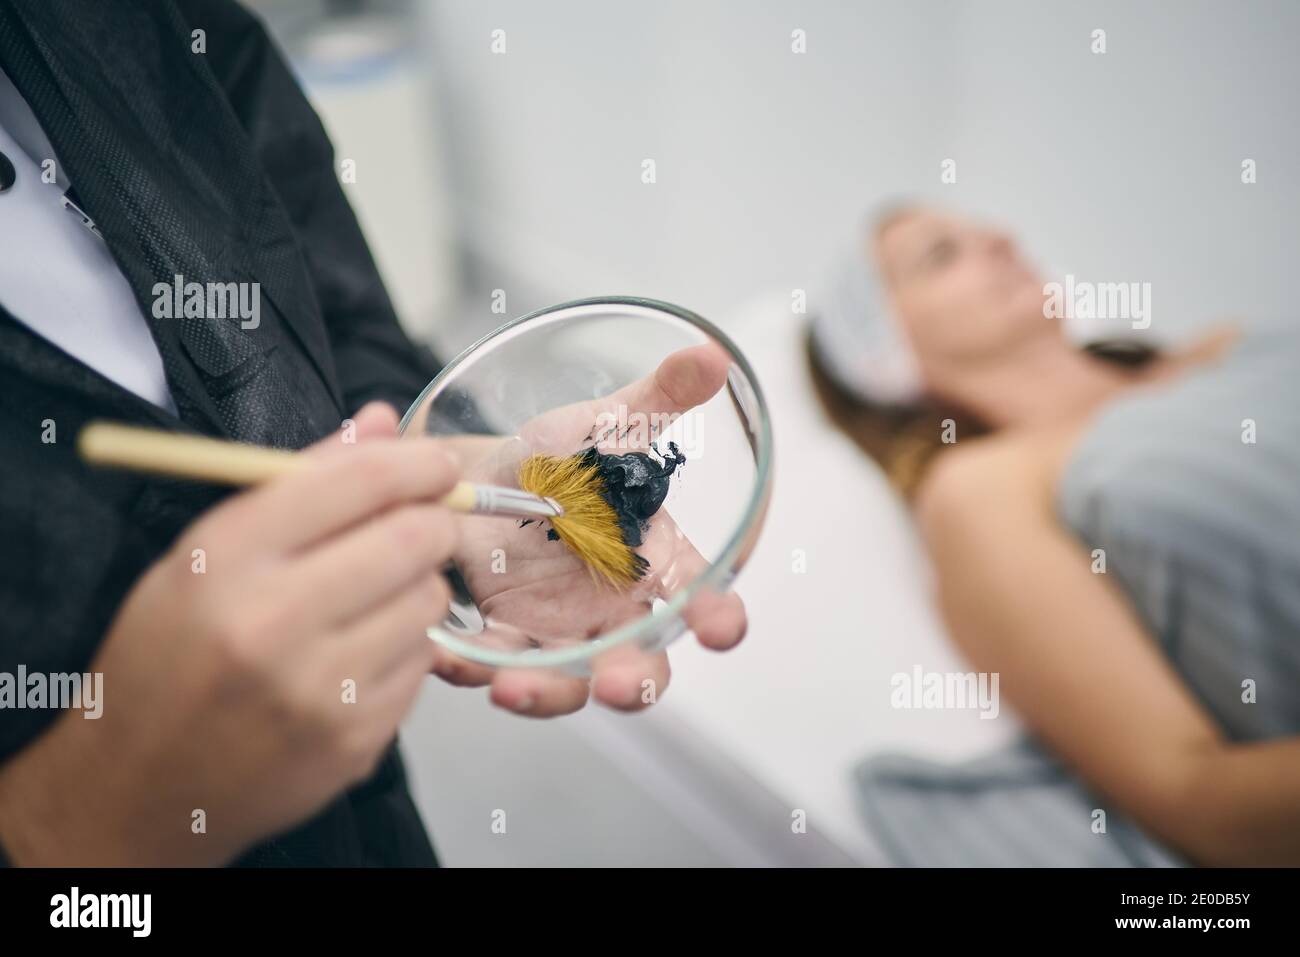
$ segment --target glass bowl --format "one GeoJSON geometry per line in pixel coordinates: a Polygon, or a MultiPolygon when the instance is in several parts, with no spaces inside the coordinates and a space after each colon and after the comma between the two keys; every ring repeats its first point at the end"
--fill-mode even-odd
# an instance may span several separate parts
{"type": "Polygon", "coordinates": [[[465,659],[496,667],[543,667],[588,675],[593,657],[625,643],[656,652],[688,630],[693,618],[716,606],[753,550],[764,520],[771,487],[772,437],[768,410],[750,365],[724,333],[695,313],[667,303],[642,298],[610,297],[579,300],[545,308],[500,327],[448,363],[403,416],[401,434],[442,437],[460,457],[465,480],[518,487],[518,466],[529,454],[572,455],[594,445],[602,455],[638,453],[668,476],[667,499],[640,529],[644,575],[636,584],[620,588],[597,578],[549,529],[549,523],[485,515],[459,515],[461,539],[450,576],[455,594],[447,620],[429,627],[428,635],[465,659]],[[710,392],[714,383],[720,388],[700,404],[685,410],[680,403],[690,391],[710,392]],[[696,357],[710,376],[678,375],[696,368],[696,357]]]}

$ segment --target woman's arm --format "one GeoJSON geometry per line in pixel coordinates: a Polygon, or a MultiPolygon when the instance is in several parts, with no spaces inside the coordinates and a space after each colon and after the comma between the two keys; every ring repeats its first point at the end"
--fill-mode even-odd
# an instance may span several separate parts
{"type": "Polygon", "coordinates": [[[1000,685],[1030,727],[1089,782],[1148,829],[1203,864],[1300,864],[1300,737],[1244,745],[1229,742],[1178,677],[1113,580],[1091,570],[1091,557],[1054,516],[1052,491],[1075,434],[1028,435],[975,442],[940,456],[918,495],[917,516],[937,570],[942,608],[955,640],[980,670],[1000,673],[1000,685]]]}

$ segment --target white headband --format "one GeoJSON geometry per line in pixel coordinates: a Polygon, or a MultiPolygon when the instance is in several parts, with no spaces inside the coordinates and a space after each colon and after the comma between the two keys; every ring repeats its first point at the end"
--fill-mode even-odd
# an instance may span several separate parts
{"type": "Polygon", "coordinates": [[[919,368],[911,346],[893,314],[863,243],[854,244],[852,255],[844,257],[823,287],[823,293],[814,300],[815,315],[812,324],[812,344],[820,361],[839,385],[866,402],[887,405],[909,405],[919,400],[925,392],[919,368]]]}

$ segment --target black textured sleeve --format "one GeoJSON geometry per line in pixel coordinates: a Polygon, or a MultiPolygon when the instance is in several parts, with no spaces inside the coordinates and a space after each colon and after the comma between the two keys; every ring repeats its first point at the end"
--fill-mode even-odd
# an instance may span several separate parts
{"type": "Polygon", "coordinates": [[[440,367],[431,352],[412,343],[402,329],[364,237],[336,174],[334,151],[325,130],[282,55],[258,18],[232,0],[173,0],[191,27],[206,30],[206,59],[250,139],[268,177],[291,218],[309,270],[327,328],[348,412],[373,399],[383,399],[402,412],[440,367]]]}

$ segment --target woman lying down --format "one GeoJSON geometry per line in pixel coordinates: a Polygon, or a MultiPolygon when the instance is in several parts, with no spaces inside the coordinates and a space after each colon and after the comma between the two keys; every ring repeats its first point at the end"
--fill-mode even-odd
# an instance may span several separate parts
{"type": "Polygon", "coordinates": [[[906,207],[879,221],[808,340],[814,380],[830,417],[880,463],[911,505],[936,570],[939,600],[952,635],[978,672],[999,673],[1001,692],[1037,740],[956,768],[888,755],[868,760],[857,772],[865,814],[897,863],[925,865],[1300,864],[1300,336],[1289,332],[1221,333],[1179,352],[1162,353],[1139,340],[1080,350],[1044,312],[1045,288],[1005,236],[930,210],[906,207]]]}

